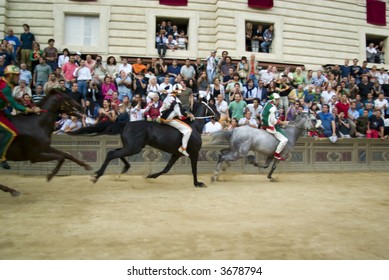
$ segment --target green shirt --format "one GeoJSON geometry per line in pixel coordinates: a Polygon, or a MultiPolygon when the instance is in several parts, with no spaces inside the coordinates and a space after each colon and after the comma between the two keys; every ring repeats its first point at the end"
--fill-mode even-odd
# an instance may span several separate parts
{"type": "Polygon", "coordinates": [[[247,105],[245,101],[241,100],[238,102],[234,101],[229,104],[229,110],[233,111],[232,112],[232,118],[236,118],[238,121],[242,118],[244,117],[244,109],[245,109],[247,105]]]}

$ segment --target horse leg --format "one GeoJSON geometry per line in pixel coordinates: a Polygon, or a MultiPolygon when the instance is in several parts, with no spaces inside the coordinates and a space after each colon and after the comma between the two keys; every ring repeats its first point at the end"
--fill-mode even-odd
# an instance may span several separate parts
{"type": "Polygon", "coordinates": [[[9,192],[11,196],[15,197],[20,195],[20,192],[16,190],[0,184],[0,190],[2,190],[4,192],[9,192]]]}
{"type": "MultiPolygon", "coordinates": [[[[133,155],[140,152],[143,147],[135,151],[133,151],[128,147],[124,147],[126,148],[122,148],[114,150],[109,151],[104,162],[98,171],[97,170],[93,176],[92,174],[91,181],[95,183],[96,183],[99,178],[103,175],[106,169],[110,162],[114,159],[120,158],[123,162],[122,158],[123,159],[128,163],[128,169],[130,165],[129,165],[128,161],[124,159],[124,157],[133,155]]],[[[125,172],[126,167],[123,169],[125,172]]]]}
{"type": "Polygon", "coordinates": [[[127,172],[131,166],[130,164],[125,157],[121,157],[120,159],[124,164],[124,166],[121,172],[123,174],[127,172]]]}
{"type": "Polygon", "coordinates": [[[271,155],[271,157],[267,157],[265,163],[265,165],[259,165],[255,160],[255,156],[249,155],[251,156],[247,156],[248,163],[251,164],[256,167],[260,168],[264,168],[264,169],[268,168],[273,158],[271,155]]]}
{"type": "Polygon", "coordinates": [[[272,183],[275,179],[272,176],[272,175],[276,168],[280,160],[274,159],[273,164],[270,171],[269,172],[267,176],[267,177],[272,183]]]}
{"type": "MultiPolygon", "coordinates": [[[[92,168],[90,165],[83,161],[76,158],[70,154],[65,152],[63,152],[52,147],[49,147],[49,151],[52,153],[60,155],[64,157],[64,159],[67,159],[74,162],[83,167],[84,167],[85,170],[92,170],[92,168]]],[[[59,171],[60,166],[61,168],[62,163],[58,168],[59,171]]]]}
{"type": "Polygon", "coordinates": [[[198,152],[193,152],[195,153],[190,154],[191,165],[192,169],[192,173],[194,182],[194,186],[197,187],[206,187],[206,186],[203,182],[199,182],[197,178],[197,166],[199,154],[198,152]]]}
{"type": "MultiPolygon", "coordinates": [[[[225,150],[224,150],[220,156],[219,154],[219,159],[213,176],[211,178],[212,181],[217,181],[219,177],[221,167],[224,162],[228,162],[237,160],[240,156],[241,155],[237,152],[232,151],[230,150],[227,154],[225,150]]],[[[225,171],[226,169],[226,168],[222,170],[225,171]]]]}
{"type": "Polygon", "coordinates": [[[163,170],[159,172],[153,174],[149,174],[146,178],[155,178],[159,177],[159,176],[167,173],[180,157],[181,156],[179,156],[172,154],[172,155],[169,161],[163,170]]]}

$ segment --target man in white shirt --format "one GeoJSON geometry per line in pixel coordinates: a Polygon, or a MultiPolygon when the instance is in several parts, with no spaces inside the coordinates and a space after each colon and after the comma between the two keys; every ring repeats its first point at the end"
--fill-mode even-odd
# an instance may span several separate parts
{"type": "Polygon", "coordinates": [[[183,78],[184,81],[188,81],[190,79],[194,79],[196,74],[196,72],[194,68],[190,63],[190,59],[188,58],[187,58],[183,67],[181,67],[180,73],[183,78]]]}
{"type": "Polygon", "coordinates": [[[224,98],[223,94],[219,94],[216,99],[215,104],[217,110],[220,114],[219,123],[222,123],[230,119],[229,118],[228,104],[224,99],[224,98]]]}
{"type": "Polygon", "coordinates": [[[73,74],[77,79],[78,91],[83,94],[84,98],[86,98],[87,88],[87,82],[91,80],[92,78],[90,70],[85,64],[85,60],[81,60],[80,65],[80,66],[76,68],[73,74]]]}
{"type": "Polygon", "coordinates": [[[218,121],[217,123],[213,117],[211,120],[211,121],[205,124],[203,133],[206,134],[207,134],[218,131],[222,130],[222,126],[218,121]]]}
{"type": "Polygon", "coordinates": [[[370,63],[374,63],[375,61],[375,59],[377,55],[377,51],[375,47],[374,48],[374,43],[370,43],[366,49],[366,57],[368,62],[370,63]]]}
{"type": "Polygon", "coordinates": [[[167,75],[164,80],[164,82],[159,85],[159,89],[161,101],[162,101],[166,98],[168,94],[172,93],[173,85],[169,83],[169,78],[167,75]]]}
{"type": "Polygon", "coordinates": [[[257,122],[253,117],[252,119],[252,114],[250,110],[247,110],[245,114],[245,117],[240,119],[238,123],[238,126],[245,126],[245,125],[249,126],[253,128],[258,128],[258,126],[257,122]]]}
{"type": "Polygon", "coordinates": [[[274,78],[274,73],[272,71],[272,65],[269,65],[266,70],[261,70],[260,73],[260,80],[264,82],[264,86],[267,86],[274,78]]]}
{"type": "Polygon", "coordinates": [[[123,58],[122,63],[119,67],[118,72],[119,70],[119,74],[121,70],[124,70],[128,76],[130,76],[132,72],[132,68],[131,64],[129,64],[127,59],[125,58],[123,58]]]}
{"type": "Polygon", "coordinates": [[[211,51],[211,55],[207,57],[206,62],[207,60],[206,72],[207,70],[208,83],[211,84],[213,83],[213,80],[216,74],[217,67],[218,63],[218,61],[216,57],[216,50],[211,51]]]}
{"type": "Polygon", "coordinates": [[[374,109],[377,110],[381,110],[383,117],[385,114],[385,112],[388,107],[388,103],[387,99],[384,98],[384,94],[382,93],[380,93],[377,100],[376,98],[374,101],[374,109]]]}
{"type": "Polygon", "coordinates": [[[247,108],[251,113],[252,118],[255,120],[256,120],[258,126],[260,119],[260,115],[263,109],[264,108],[260,105],[260,101],[259,98],[255,98],[252,104],[248,104],[247,107],[247,108]]]}

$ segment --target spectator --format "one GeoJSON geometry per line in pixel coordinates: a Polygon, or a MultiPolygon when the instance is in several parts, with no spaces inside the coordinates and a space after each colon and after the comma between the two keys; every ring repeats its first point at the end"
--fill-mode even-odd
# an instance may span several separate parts
{"type": "Polygon", "coordinates": [[[379,138],[384,139],[384,121],[382,117],[381,116],[381,110],[376,110],[373,115],[369,117],[366,134],[367,138],[379,138]]]}
{"type": "Polygon", "coordinates": [[[353,59],[353,64],[350,68],[349,80],[350,80],[352,76],[355,80],[356,84],[358,84],[360,83],[360,79],[362,74],[362,69],[359,65],[358,67],[358,59],[356,58],[353,59]]]}
{"type": "Polygon", "coordinates": [[[371,42],[366,48],[366,58],[369,63],[375,63],[375,62],[377,55],[377,51],[375,47],[373,42],[371,42]]]}
{"type": "Polygon", "coordinates": [[[33,75],[33,84],[35,87],[39,85],[45,86],[44,85],[48,80],[49,75],[52,71],[52,69],[48,64],[47,66],[46,61],[44,57],[40,57],[39,59],[39,63],[35,68],[33,75]]]}
{"type": "Polygon", "coordinates": [[[98,78],[99,82],[99,83],[103,82],[104,78],[105,77],[107,73],[106,69],[103,65],[102,61],[102,57],[98,55],[96,58],[96,62],[92,70],[93,74],[93,76],[98,78]]]}
{"type": "Polygon", "coordinates": [[[196,73],[195,79],[196,81],[199,77],[202,71],[205,71],[205,66],[203,62],[202,63],[201,58],[197,58],[195,63],[194,66],[196,73]]]}
{"type": "Polygon", "coordinates": [[[267,89],[264,85],[264,83],[263,81],[259,81],[258,86],[257,98],[259,98],[261,106],[262,105],[263,105],[267,102],[267,98],[268,94],[267,89]]]}
{"type": "Polygon", "coordinates": [[[331,85],[329,84],[326,89],[321,94],[321,104],[328,104],[334,95],[335,97],[336,95],[336,94],[331,85]]]}
{"type": "Polygon", "coordinates": [[[291,104],[286,112],[285,116],[285,120],[288,121],[294,121],[299,112],[298,108],[300,107],[300,103],[299,101],[295,101],[295,102],[291,104]]]}
{"type": "Polygon", "coordinates": [[[386,99],[384,99],[384,94],[382,93],[380,93],[377,100],[376,98],[374,101],[374,109],[376,110],[380,110],[382,115],[383,116],[384,116],[386,111],[388,108],[388,100],[386,99]]]}
{"type": "Polygon", "coordinates": [[[247,107],[247,111],[248,109],[251,113],[252,118],[256,121],[257,125],[257,128],[260,124],[260,115],[263,109],[264,108],[260,105],[260,101],[259,98],[255,98],[252,104],[248,104],[247,107]]]}
{"type": "Polygon", "coordinates": [[[175,84],[175,82],[174,82],[178,75],[180,74],[181,68],[178,64],[177,61],[177,59],[173,59],[172,62],[172,64],[168,66],[167,71],[170,79],[169,80],[170,84],[175,84]]]}
{"type": "Polygon", "coordinates": [[[188,81],[184,81],[184,80],[180,82],[180,83],[182,87],[181,93],[178,93],[177,96],[178,98],[181,102],[183,110],[189,112],[193,112],[194,100],[193,92],[191,88],[187,87],[188,83],[188,81]]]}
{"type": "Polygon", "coordinates": [[[55,40],[53,39],[49,39],[48,42],[48,47],[46,47],[43,51],[43,57],[45,57],[47,64],[51,67],[52,71],[55,71],[58,66],[57,58],[58,56],[58,52],[57,48],[54,47],[55,40]]]}
{"type": "Polygon", "coordinates": [[[207,60],[206,72],[208,79],[208,83],[211,84],[216,74],[217,69],[218,61],[216,58],[216,51],[214,50],[215,51],[211,51],[211,55],[207,57],[206,62],[207,60]]]}
{"type": "Polygon", "coordinates": [[[8,28],[7,30],[7,34],[4,38],[4,40],[6,40],[8,44],[8,45],[12,46],[12,51],[14,55],[17,55],[18,51],[19,52],[21,44],[19,39],[14,34],[14,32],[12,28],[8,28]]]}
{"type": "Polygon", "coordinates": [[[145,113],[147,109],[143,109],[142,103],[142,99],[140,95],[139,94],[135,94],[131,105],[130,114],[130,120],[131,122],[136,121],[140,121],[144,120],[144,113],[145,113]]]}
{"type": "Polygon", "coordinates": [[[70,53],[68,49],[66,48],[64,49],[63,49],[62,53],[58,58],[58,68],[59,68],[63,69],[61,68],[65,65],[64,64],[68,62],[70,58],[70,53]]]}
{"type": "Polygon", "coordinates": [[[177,42],[173,37],[173,35],[168,35],[168,37],[166,41],[166,44],[167,50],[170,50],[174,52],[178,47],[178,43],[177,42]]]}
{"type": "Polygon", "coordinates": [[[222,125],[213,118],[211,118],[211,120],[205,124],[203,131],[203,134],[209,134],[214,132],[219,131],[223,129],[222,125]]]}
{"type": "Polygon", "coordinates": [[[83,115],[82,122],[83,126],[91,126],[95,124],[97,120],[98,116],[98,109],[95,105],[93,101],[89,99],[86,99],[85,102],[85,114],[83,115]]]}
{"type": "Polygon", "coordinates": [[[247,105],[245,101],[242,100],[242,97],[240,93],[235,93],[234,96],[234,101],[232,101],[229,105],[229,110],[231,110],[231,116],[232,118],[236,118],[238,121],[242,118],[244,117],[244,111],[247,105]]]}
{"type": "Polygon", "coordinates": [[[27,87],[26,81],[22,79],[22,80],[19,81],[19,85],[14,87],[14,89],[12,95],[16,100],[21,100],[24,94],[28,94],[31,98],[32,96],[32,92],[30,87],[28,85],[27,87]]]}
{"type": "MultiPolygon", "coordinates": [[[[92,78],[90,69],[86,66],[86,61],[81,59],[80,66],[76,68],[73,74],[74,78],[75,76],[77,80],[78,88],[79,92],[83,94],[84,98],[86,97],[87,89],[87,82],[91,80],[92,78]]],[[[116,87],[115,90],[116,92],[116,87]]]]}
{"type": "Polygon", "coordinates": [[[224,95],[220,93],[217,96],[215,103],[216,108],[220,115],[219,122],[222,124],[228,121],[229,121],[230,117],[229,116],[228,104],[227,103],[224,99],[224,95]]]}
{"type": "Polygon", "coordinates": [[[301,67],[296,67],[295,72],[293,74],[292,86],[294,87],[298,87],[298,85],[300,85],[304,84],[304,82],[305,78],[303,74],[302,69],[301,67]]]}
{"type": "Polygon", "coordinates": [[[146,72],[146,65],[144,65],[141,58],[137,58],[136,63],[132,65],[132,68],[135,75],[139,75],[141,73],[145,74],[146,72]]]}
{"type": "Polygon", "coordinates": [[[172,92],[173,86],[169,81],[169,77],[167,76],[165,76],[164,82],[159,85],[160,97],[161,101],[163,102],[163,101],[167,96],[169,94],[172,92]]]}
{"type": "Polygon", "coordinates": [[[118,75],[119,71],[119,68],[117,64],[116,58],[114,56],[110,56],[107,58],[106,67],[106,73],[110,78],[114,78],[118,75]]]}
{"type": "MultiPolygon", "coordinates": [[[[258,61],[255,56],[255,54],[251,54],[250,56],[250,60],[247,63],[247,74],[246,79],[252,79],[255,87],[258,87],[258,80],[259,76],[258,67],[258,61]]],[[[242,80],[243,83],[246,80],[242,80]]],[[[262,76],[261,77],[262,79],[262,76]]]]}
{"type": "Polygon", "coordinates": [[[225,60],[225,63],[221,66],[220,73],[222,77],[223,75],[223,77],[229,74],[229,70],[230,68],[234,69],[234,73],[235,72],[235,68],[232,63],[232,58],[229,56],[227,56],[225,60]]]}
{"type": "Polygon", "coordinates": [[[209,90],[211,97],[217,98],[216,97],[220,94],[222,94],[224,100],[225,98],[225,90],[224,86],[220,83],[220,79],[217,77],[215,77],[214,80],[213,84],[210,85],[210,89],[209,90]]]}
{"type": "Polygon", "coordinates": [[[92,56],[88,54],[88,55],[86,56],[85,65],[90,71],[92,75],[96,64],[96,62],[93,58],[92,60],[92,56]]]}
{"type": "Polygon", "coordinates": [[[199,99],[202,98],[204,98],[209,95],[209,91],[210,85],[208,82],[207,74],[204,70],[197,81],[197,88],[199,95],[199,99]]]}
{"type": "Polygon", "coordinates": [[[339,135],[342,138],[351,138],[350,132],[351,133],[349,120],[345,118],[344,113],[343,111],[340,111],[336,119],[337,127],[338,127],[339,135]]]}
{"type": "Polygon", "coordinates": [[[268,29],[267,28],[263,34],[263,40],[264,40],[261,44],[262,51],[265,53],[269,53],[269,49],[273,41],[274,35],[274,26],[272,25],[270,25],[268,29]]]}
{"type": "MultiPolygon", "coordinates": [[[[117,88],[115,84],[113,83],[111,78],[108,76],[107,75],[104,79],[104,83],[102,85],[101,90],[103,98],[104,99],[109,99],[109,101],[112,97],[113,92],[117,92],[117,88]]],[[[126,71],[125,73],[128,75],[128,74],[126,71]]],[[[124,69],[123,71],[125,71],[124,69]]]]}
{"type": "Polygon", "coordinates": [[[365,137],[366,135],[366,133],[368,125],[369,119],[369,115],[368,117],[369,111],[366,109],[362,109],[363,112],[361,116],[356,119],[356,137],[360,137],[358,138],[365,137]]]}
{"type": "Polygon", "coordinates": [[[349,65],[349,59],[345,59],[344,61],[344,65],[341,65],[340,68],[340,74],[341,78],[348,78],[349,80],[350,71],[351,69],[349,65]]]}
{"type": "Polygon", "coordinates": [[[30,86],[32,81],[32,73],[27,69],[27,65],[24,63],[23,62],[20,66],[20,74],[19,78],[20,80],[24,80],[28,86],[30,86]]]}
{"type": "Polygon", "coordinates": [[[56,77],[55,73],[50,73],[49,78],[49,80],[45,83],[44,88],[44,92],[46,95],[49,94],[50,90],[54,88],[58,88],[59,87],[59,83],[57,78],[56,77]]]}
{"type": "Polygon", "coordinates": [[[141,74],[135,76],[133,85],[134,87],[134,94],[136,94],[140,95],[143,100],[146,100],[146,90],[147,82],[143,73],[139,73],[141,74]]]}
{"type": "Polygon", "coordinates": [[[94,81],[90,81],[92,82],[88,83],[87,94],[86,98],[91,100],[92,101],[93,101],[95,107],[97,108],[101,108],[103,105],[103,97],[101,92],[101,88],[99,84],[94,81]]]}
{"type": "Polygon", "coordinates": [[[312,84],[316,85],[314,86],[319,86],[324,89],[327,87],[328,83],[328,79],[323,75],[321,70],[318,70],[317,72],[317,76],[314,76],[312,79],[312,84]]]}
{"type": "Polygon", "coordinates": [[[131,75],[132,73],[132,68],[131,64],[129,64],[127,59],[125,58],[122,59],[122,63],[119,67],[118,70],[119,74],[121,70],[124,70],[125,71],[127,75],[131,75]]]}
{"type": "MultiPolygon", "coordinates": [[[[274,72],[272,70],[272,65],[268,65],[267,69],[266,70],[262,70],[259,72],[260,76],[260,80],[263,82],[265,87],[267,87],[271,81],[275,79],[274,72]]],[[[249,62],[249,72],[251,72],[250,64],[249,62]]]]}
{"type": "Polygon", "coordinates": [[[177,49],[180,50],[185,50],[187,49],[188,39],[187,35],[186,35],[184,30],[182,28],[179,32],[178,36],[176,38],[178,45],[177,49]]]}
{"type": "Polygon", "coordinates": [[[244,101],[248,104],[254,103],[253,102],[254,99],[259,97],[258,94],[258,88],[254,86],[254,81],[250,79],[246,82],[248,83],[244,86],[243,87],[243,95],[244,101]]]}
{"type": "Polygon", "coordinates": [[[238,120],[236,118],[232,118],[230,123],[228,127],[227,126],[227,130],[232,130],[237,127],[238,127],[238,120]]]}
{"type": "Polygon", "coordinates": [[[263,27],[262,25],[258,25],[256,30],[254,30],[252,35],[251,42],[251,51],[254,52],[259,52],[259,47],[261,43],[262,43],[264,39],[263,40],[263,36],[264,30],[263,32],[263,27]]]}
{"type": "MultiPolygon", "coordinates": [[[[244,85],[246,82],[246,78],[247,80],[249,66],[247,60],[246,56],[242,56],[240,61],[237,63],[236,68],[240,78],[240,80],[244,85]]],[[[228,75],[230,75],[230,69],[228,69],[228,75]]]]}
{"type": "Polygon", "coordinates": [[[29,71],[30,69],[30,72],[32,68],[32,64],[30,59],[30,55],[33,49],[33,46],[35,42],[35,35],[30,32],[30,28],[28,24],[23,24],[23,27],[24,33],[22,33],[20,37],[20,41],[21,45],[20,44],[21,52],[21,63],[26,64],[29,71]]]}
{"type": "Polygon", "coordinates": [[[363,75],[362,77],[362,81],[357,85],[359,90],[359,93],[361,97],[362,102],[366,101],[367,99],[368,93],[370,93],[373,88],[374,84],[370,82],[369,81],[367,75],[363,75]]]}
{"type": "Polygon", "coordinates": [[[224,76],[223,79],[222,85],[225,87],[230,83],[234,81],[234,69],[232,68],[230,68],[227,76],[224,76]]]}
{"type": "Polygon", "coordinates": [[[72,83],[76,81],[76,77],[74,76],[74,72],[75,72],[78,66],[77,65],[75,62],[75,57],[72,55],[71,55],[68,62],[64,64],[61,70],[62,77],[65,79],[65,86],[70,89],[72,87],[72,83]]]}
{"type": "MultiPolygon", "coordinates": [[[[149,96],[150,93],[155,93],[159,95],[159,86],[157,82],[157,78],[155,76],[151,76],[153,77],[150,77],[149,82],[146,87],[146,92],[147,96],[149,96]]],[[[148,103],[150,101],[149,98],[147,100],[148,103]]]]}
{"type": "Polygon", "coordinates": [[[322,123],[322,125],[324,129],[324,136],[327,137],[336,136],[336,130],[334,114],[333,116],[329,111],[329,105],[327,104],[323,104],[322,108],[322,112],[318,113],[318,117],[319,117],[322,123]]]}
{"type": "Polygon", "coordinates": [[[43,91],[43,89],[42,85],[38,85],[33,93],[32,98],[33,103],[39,106],[40,103],[46,95],[43,91]]]}
{"type": "Polygon", "coordinates": [[[375,46],[375,47],[377,51],[377,55],[379,59],[379,63],[381,64],[385,64],[385,58],[384,60],[385,50],[384,41],[381,40],[378,45],[375,46]]]}
{"type": "Polygon", "coordinates": [[[78,86],[77,82],[73,82],[71,90],[69,93],[70,97],[78,103],[82,105],[82,107],[85,107],[85,96],[81,93],[78,90],[78,86]]]}
{"type": "Polygon", "coordinates": [[[165,77],[167,74],[167,66],[162,58],[161,57],[157,63],[156,61],[156,74],[158,82],[158,84],[160,84],[164,82],[165,77]]]}
{"type": "Polygon", "coordinates": [[[160,115],[160,109],[162,106],[162,101],[159,100],[159,96],[158,93],[154,92],[150,92],[148,95],[148,98],[152,100],[147,104],[146,110],[144,114],[148,121],[156,121],[156,120],[160,115]]]}
{"type": "Polygon", "coordinates": [[[226,94],[227,92],[230,96],[230,98],[232,94],[235,93],[236,87],[237,84],[238,86],[238,92],[242,93],[243,91],[243,86],[241,82],[239,80],[239,74],[237,73],[236,72],[233,76],[233,80],[229,83],[227,84],[226,89],[226,94]]]}
{"type": "Polygon", "coordinates": [[[132,99],[132,91],[131,87],[132,83],[131,77],[127,75],[127,74],[123,69],[122,71],[121,69],[120,74],[116,79],[117,88],[119,95],[119,100],[122,101],[123,101],[124,96],[128,96],[131,101],[132,99]]]}
{"type": "Polygon", "coordinates": [[[164,58],[166,54],[167,48],[167,41],[166,32],[164,29],[160,29],[159,32],[156,37],[156,44],[158,53],[160,58],[164,58]]]}
{"type": "Polygon", "coordinates": [[[253,34],[253,26],[251,22],[246,22],[245,27],[245,39],[246,51],[251,52],[252,50],[251,45],[251,41],[253,34]]]}
{"type": "Polygon", "coordinates": [[[196,72],[193,66],[191,66],[189,57],[185,61],[185,65],[182,67],[181,68],[180,73],[184,81],[188,81],[190,79],[194,79],[196,75],[196,72]]]}

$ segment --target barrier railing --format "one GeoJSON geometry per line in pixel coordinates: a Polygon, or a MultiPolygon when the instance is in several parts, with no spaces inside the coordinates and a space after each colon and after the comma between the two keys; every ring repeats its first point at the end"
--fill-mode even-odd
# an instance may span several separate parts
{"type": "MultiPolygon", "coordinates": [[[[376,139],[339,139],[334,145],[327,139],[300,138],[293,151],[286,160],[278,165],[277,172],[328,172],[351,171],[384,171],[389,170],[389,141],[376,139]]],[[[121,147],[120,136],[98,136],[78,137],[63,135],[54,135],[52,143],[54,147],[69,153],[87,162],[92,166],[94,171],[100,168],[108,151],[121,147]]],[[[140,154],[128,157],[131,164],[129,174],[144,174],[161,170],[168,162],[170,155],[150,147],[145,147],[140,154]]],[[[227,142],[219,145],[210,144],[209,136],[203,136],[203,146],[199,156],[198,169],[200,174],[212,173],[215,167],[218,156],[220,150],[227,147],[227,142]]],[[[1,170],[0,174],[46,175],[54,168],[55,162],[39,163],[32,164],[28,162],[11,162],[12,170],[1,170]]],[[[243,158],[231,164],[230,171],[241,173],[266,173],[267,170],[257,168],[249,164],[247,159],[243,158]]],[[[94,173],[66,160],[58,175],[87,174],[94,173]]],[[[177,174],[191,174],[189,158],[181,157],[169,173],[177,174]]],[[[107,169],[107,174],[119,174],[122,168],[121,160],[113,160],[107,169]]],[[[262,163],[265,159],[257,154],[257,160],[262,163]]]]}

